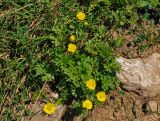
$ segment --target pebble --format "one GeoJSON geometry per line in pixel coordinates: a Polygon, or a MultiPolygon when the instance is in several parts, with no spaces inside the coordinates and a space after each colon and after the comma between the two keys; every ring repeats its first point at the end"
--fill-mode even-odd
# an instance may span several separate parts
{"type": "Polygon", "coordinates": [[[153,100],[150,100],[147,105],[150,111],[155,112],[159,111],[158,110],[158,106],[157,101],[153,100]]]}

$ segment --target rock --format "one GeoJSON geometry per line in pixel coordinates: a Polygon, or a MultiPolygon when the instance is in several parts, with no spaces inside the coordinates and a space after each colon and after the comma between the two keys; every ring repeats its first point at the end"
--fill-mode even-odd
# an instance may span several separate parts
{"type": "Polygon", "coordinates": [[[43,106],[45,105],[43,104],[42,104],[38,102],[37,103],[33,103],[32,105],[32,103],[28,105],[30,106],[28,107],[32,112],[36,113],[41,111],[43,106]]]}
{"type": "Polygon", "coordinates": [[[160,54],[156,53],[153,53],[152,55],[146,58],[142,58],[128,59],[121,57],[117,58],[117,60],[120,64],[122,68],[122,70],[117,75],[120,80],[125,86],[126,89],[129,90],[133,91],[134,90],[142,90],[142,94],[144,94],[144,96],[148,96],[151,97],[155,96],[160,93],[160,58],[160,54]]]}
{"type": "Polygon", "coordinates": [[[148,109],[152,112],[157,112],[158,110],[158,106],[157,101],[153,100],[150,100],[147,105],[148,109]]]}
{"type": "Polygon", "coordinates": [[[54,121],[61,121],[61,119],[64,114],[66,110],[66,105],[57,105],[57,109],[55,113],[51,115],[50,114],[50,118],[54,119],[54,121]]]}
{"type": "Polygon", "coordinates": [[[78,116],[75,116],[73,119],[73,121],[83,121],[82,117],[78,116]]]}
{"type": "Polygon", "coordinates": [[[135,112],[134,116],[135,114],[135,117],[139,117],[143,115],[144,114],[142,110],[142,99],[141,101],[140,99],[136,101],[133,109],[131,109],[135,112]]]}
{"type": "Polygon", "coordinates": [[[59,96],[58,93],[50,92],[49,94],[50,98],[57,99],[58,99],[59,96]]]}
{"type": "Polygon", "coordinates": [[[160,119],[160,117],[156,114],[153,114],[149,115],[145,115],[141,117],[139,117],[133,120],[134,121],[159,121],[160,119]]]}
{"type": "Polygon", "coordinates": [[[158,107],[158,113],[160,113],[160,104],[158,107]]]}
{"type": "Polygon", "coordinates": [[[50,115],[45,114],[42,110],[43,110],[44,103],[40,103],[36,102],[38,103],[32,104],[29,105],[29,109],[34,113],[35,113],[35,115],[31,117],[26,117],[21,121],[54,121],[52,120],[57,121],[61,121],[61,119],[66,109],[66,105],[58,105],[56,106],[57,108],[56,112],[54,114],[50,115]]]}

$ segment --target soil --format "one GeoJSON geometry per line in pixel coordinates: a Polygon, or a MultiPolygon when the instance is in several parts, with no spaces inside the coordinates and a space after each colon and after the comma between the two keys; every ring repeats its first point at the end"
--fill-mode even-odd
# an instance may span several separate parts
{"type": "Polygon", "coordinates": [[[153,55],[151,54],[158,52],[156,53],[160,53],[160,43],[159,43],[156,45],[154,45],[142,52],[138,52],[138,50],[134,47],[128,47],[127,44],[129,43],[127,43],[122,47],[116,48],[116,50],[122,57],[129,58],[129,59],[132,58],[136,58],[140,57],[145,58],[151,55],[153,55]]]}
{"type": "Polygon", "coordinates": [[[83,119],[79,116],[75,116],[75,114],[74,110],[66,110],[66,108],[64,113],[63,111],[63,116],[60,114],[63,117],[60,119],[55,118],[55,116],[48,116],[43,114],[42,111],[40,114],[40,110],[42,110],[43,104],[34,104],[34,110],[36,114],[29,120],[34,121],[160,121],[160,96],[155,97],[151,98],[147,98],[133,92],[130,92],[119,89],[118,89],[108,94],[108,99],[103,105],[94,107],[94,109],[93,110],[88,112],[86,117],[87,118],[83,119]],[[151,109],[148,105],[148,101],[149,103],[151,101],[156,103],[157,104],[155,106],[153,102],[151,109]]]}
{"type": "Polygon", "coordinates": [[[159,101],[158,98],[154,98],[150,99],[149,98],[145,98],[142,96],[138,95],[133,92],[125,92],[125,94],[124,96],[120,95],[119,91],[114,91],[113,93],[109,95],[109,97],[108,101],[104,105],[100,107],[96,107],[91,114],[91,115],[86,118],[86,121],[159,121],[160,119],[160,114],[157,112],[153,112],[149,109],[146,107],[148,107],[147,104],[149,101],[150,100],[154,100],[160,103],[160,99],[159,101]]]}

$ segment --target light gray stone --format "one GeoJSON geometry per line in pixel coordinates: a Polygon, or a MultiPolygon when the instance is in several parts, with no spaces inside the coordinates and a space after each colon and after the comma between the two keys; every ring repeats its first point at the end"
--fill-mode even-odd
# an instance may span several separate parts
{"type": "Polygon", "coordinates": [[[117,75],[120,80],[125,86],[126,89],[129,90],[140,90],[144,91],[145,96],[149,96],[151,97],[155,96],[160,93],[160,54],[156,53],[153,53],[152,55],[146,58],[140,58],[128,59],[121,57],[117,58],[117,60],[121,65],[122,66],[122,70],[117,75]]]}
{"type": "Polygon", "coordinates": [[[56,107],[57,109],[55,113],[51,115],[50,114],[50,118],[54,119],[54,121],[61,121],[61,119],[64,114],[66,110],[66,105],[57,105],[56,107]]]}
{"type": "Polygon", "coordinates": [[[32,104],[29,105],[29,109],[34,113],[36,114],[31,117],[25,117],[20,121],[61,121],[62,116],[64,115],[66,109],[66,105],[56,105],[56,112],[54,114],[48,115],[43,112],[44,103],[40,103],[36,102],[38,103],[32,104]]]}

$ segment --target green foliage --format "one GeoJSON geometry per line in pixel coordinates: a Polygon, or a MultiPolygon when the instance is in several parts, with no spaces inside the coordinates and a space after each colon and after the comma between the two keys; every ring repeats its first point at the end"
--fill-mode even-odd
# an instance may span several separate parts
{"type": "MultiPolygon", "coordinates": [[[[8,120],[17,120],[21,118],[20,113],[24,111],[24,115],[30,115],[31,113],[24,105],[31,100],[30,94],[33,98],[34,101],[38,96],[39,90],[41,90],[44,83],[46,83],[54,85],[54,91],[58,92],[60,96],[58,102],[64,103],[68,101],[74,101],[75,107],[81,112],[83,112],[82,107],[82,101],[88,99],[95,103],[99,103],[95,95],[99,91],[103,91],[108,92],[116,88],[120,84],[116,77],[116,74],[120,68],[119,64],[116,62],[115,57],[114,48],[123,45],[124,41],[124,38],[119,38],[114,42],[109,42],[110,38],[106,33],[112,28],[124,28],[134,24],[146,16],[147,20],[151,18],[149,10],[159,11],[159,7],[160,3],[156,0],[145,1],[143,0],[104,0],[98,1],[86,0],[88,1],[80,0],[74,1],[62,0],[58,2],[50,0],[2,0],[0,7],[0,32],[0,100],[1,106],[6,110],[2,112],[3,116],[2,119],[8,120]],[[76,45],[77,49],[75,53],[71,53],[67,51],[68,45],[70,42],[68,38],[72,34],[76,36],[76,40],[72,43],[76,45]],[[95,90],[91,91],[86,87],[86,81],[90,79],[95,79],[97,85],[95,90]],[[83,11],[86,15],[86,19],[81,22],[76,19],[76,15],[79,11],[83,11]],[[85,25],[84,22],[88,22],[88,25],[85,25]],[[146,11],[141,14],[142,10],[146,11]]],[[[159,15],[157,12],[155,23],[159,21],[159,15]]],[[[138,39],[134,44],[139,46],[140,41],[138,39]]],[[[44,94],[39,96],[43,98],[44,94]]]]}

